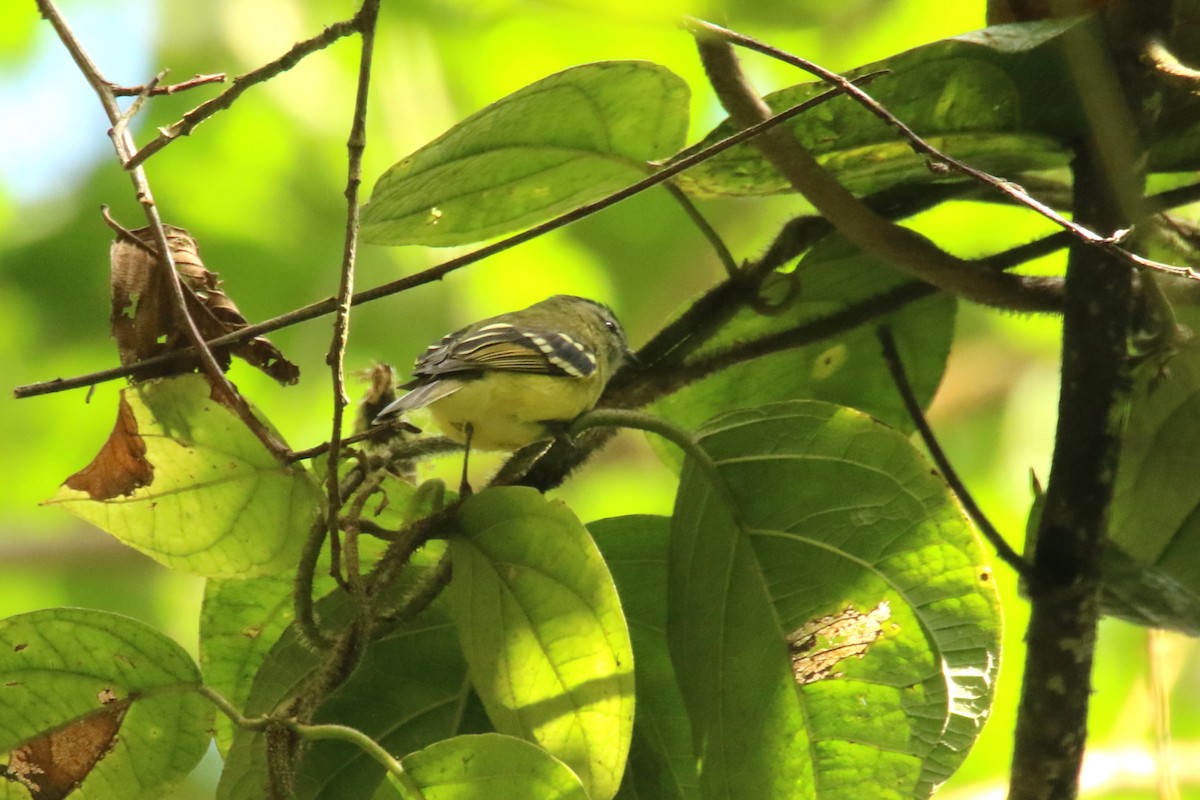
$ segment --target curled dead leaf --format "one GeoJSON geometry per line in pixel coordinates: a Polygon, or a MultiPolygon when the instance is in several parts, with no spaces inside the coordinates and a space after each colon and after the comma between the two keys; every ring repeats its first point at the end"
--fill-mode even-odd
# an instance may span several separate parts
{"type": "MultiPolygon", "coordinates": [[[[177,350],[189,344],[183,326],[176,318],[169,285],[158,268],[152,230],[143,228],[129,232],[136,240],[121,235],[113,244],[110,251],[112,301],[110,322],[123,364],[132,364],[149,357],[177,350]]],[[[206,269],[199,255],[197,242],[185,229],[164,225],[170,250],[183,286],[188,311],[204,339],[212,339],[245,327],[247,323],[232,300],[223,290],[218,274],[206,269]]],[[[300,370],[263,336],[236,345],[212,348],[218,362],[227,370],[231,355],[236,355],[284,384],[296,383],[300,370]]],[[[138,374],[143,379],[189,371],[197,368],[198,360],[171,363],[138,374]]]]}
{"type": "Polygon", "coordinates": [[[120,398],[117,419],[113,429],[105,443],[90,464],[65,480],[65,485],[72,489],[85,492],[94,500],[106,500],[119,496],[132,494],[136,489],[150,484],[153,480],[154,467],[145,457],[146,445],[139,433],[136,419],[123,393],[120,398]]]}

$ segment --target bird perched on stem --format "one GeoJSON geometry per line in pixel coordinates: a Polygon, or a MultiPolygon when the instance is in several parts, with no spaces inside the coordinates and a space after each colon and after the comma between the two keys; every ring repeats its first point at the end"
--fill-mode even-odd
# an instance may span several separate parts
{"type": "Polygon", "coordinates": [[[469,449],[511,451],[560,434],[570,422],[595,405],[609,379],[630,356],[624,332],[609,307],[586,298],[558,294],[526,308],[482,320],[445,336],[420,355],[413,368],[415,379],[402,387],[410,390],[383,409],[375,418],[375,423],[426,407],[444,434],[469,449]]]}

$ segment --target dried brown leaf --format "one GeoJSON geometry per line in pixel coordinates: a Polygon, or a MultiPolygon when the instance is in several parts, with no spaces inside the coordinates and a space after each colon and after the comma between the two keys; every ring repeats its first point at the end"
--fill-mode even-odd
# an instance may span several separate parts
{"type": "Polygon", "coordinates": [[[122,495],[130,495],[139,487],[149,485],[153,480],[153,466],[145,457],[146,445],[139,433],[136,419],[123,394],[120,398],[117,420],[109,437],[91,463],[65,481],[66,486],[74,490],[87,492],[93,500],[106,500],[122,495]]]}
{"type": "MultiPolygon", "coordinates": [[[[182,325],[176,321],[170,287],[162,278],[158,267],[151,228],[130,231],[137,241],[120,236],[111,247],[112,329],[124,365],[184,347],[188,343],[182,325]]],[[[183,286],[188,310],[202,336],[211,339],[243,328],[248,324],[234,302],[223,290],[218,274],[207,269],[199,255],[197,242],[185,229],[164,225],[170,250],[183,286]]],[[[213,348],[214,355],[223,369],[227,369],[231,355],[236,355],[284,384],[296,383],[300,371],[265,337],[257,337],[246,342],[230,346],[213,348]]],[[[138,375],[145,378],[190,371],[197,367],[198,359],[169,364],[138,375]]]]}

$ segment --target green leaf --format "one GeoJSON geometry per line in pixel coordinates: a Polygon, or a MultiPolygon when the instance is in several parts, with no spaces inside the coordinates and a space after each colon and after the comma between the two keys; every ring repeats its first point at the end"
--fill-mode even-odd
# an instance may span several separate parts
{"type": "MultiPolygon", "coordinates": [[[[886,69],[863,89],[930,144],[978,168],[1002,175],[1067,166],[1071,153],[1061,142],[1083,132],[1086,126],[1058,46],[1059,36],[1079,22],[1073,19],[994,28],[932,43],[847,72],[849,79],[886,69]]],[[[868,193],[901,183],[922,183],[966,177],[933,173],[923,157],[914,153],[900,134],[849,97],[831,99],[787,124],[800,141],[854,193],[868,193]]],[[[758,195],[793,191],[751,144],[731,148],[680,176],[679,185],[696,194],[758,195]]],[[[829,85],[821,82],[796,85],[763,98],[775,112],[781,111],[827,91],[829,85]]],[[[712,144],[732,134],[736,129],[726,120],[697,146],[712,144]]]]}
{"type": "MultiPolygon", "coordinates": [[[[656,412],[690,429],[724,411],[792,399],[819,399],[857,408],[901,430],[912,431],[913,425],[885,363],[874,326],[889,324],[915,395],[924,407],[931,401],[942,377],[954,330],[955,301],[941,294],[911,302],[900,310],[799,348],[794,348],[725,369],[672,394],[655,404],[656,412]]],[[[747,309],[738,313],[713,341],[701,348],[694,358],[830,318],[858,306],[865,306],[892,293],[916,298],[929,292],[859,252],[839,236],[825,238],[803,257],[794,276],[778,276],[779,281],[798,279],[800,293],[792,305],[777,315],[766,316],[747,309]]]]}
{"type": "MultiPolygon", "coordinates": [[[[261,663],[293,618],[292,579],[280,576],[265,576],[241,580],[222,580],[210,579],[206,582],[200,620],[200,663],[207,683],[238,708],[243,708],[261,663]]],[[[236,730],[232,722],[223,715],[216,719],[215,737],[219,751],[227,757],[236,730]]],[[[333,580],[322,575],[322,582],[333,580]]]]}
{"type": "MultiPolygon", "coordinates": [[[[491,733],[471,736],[461,736],[433,744],[404,758],[403,767],[421,788],[426,800],[496,800],[500,798],[520,798],[524,800],[589,800],[589,796],[578,778],[567,766],[539,747],[519,738],[491,733]]],[[[395,778],[389,774],[389,781],[401,788],[395,778]]]]}
{"type": "Polygon", "coordinates": [[[1186,585],[1162,568],[1139,563],[1123,551],[1119,545],[1109,542],[1103,555],[1102,563],[1103,583],[1101,597],[1102,612],[1146,627],[1177,630],[1192,636],[1200,636],[1200,595],[1194,585],[1186,585]]]}
{"type": "Polygon", "coordinates": [[[598,521],[587,526],[613,575],[629,627],[634,654],[635,676],[638,693],[632,745],[618,800],[693,800],[699,797],[697,763],[691,740],[691,729],[670,658],[667,642],[667,564],[670,518],[653,516],[628,516],[598,521]]]}
{"type": "Polygon", "coordinates": [[[563,503],[546,501],[536,490],[522,487],[492,488],[468,499],[460,509],[457,533],[449,540],[454,574],[446,594],[474,685],[497,731],[535,741],[571,767],[580,777],[593,800],[606,800],[616,794],[624,768],[632,731],[634,696],[633,659],[629,635],[613,581],[597,548],[584,527],[563,503]]]}
{"type": "Polygon", "coordinates": [[[599,62],[568,69],[531,84],[479,111],[437,139],[388,169],[380,178],[361,216],[363,240],[380,244],[419,244],[442,246],[469,243],[530,225],[600,197],[644,177],[650,169],[646,162],[668,156],[682,146],[688,121],[688,88],[680,78],[665,68],[645,61],[599,62]]]}
{"type": "Polygon", "coordinates": [[[211,388],[201,375],[146,381],[122,391],[117,425],[91,465],[70,478],[45,505],[58,505],[167,566],[212,577],[246,577],[279,572],[294,566],[304,537],[321,502],[321,492],[309,473],[298,465],[281,465],[231,409],[210,399],[211,388]]]}
{"type": "MultiPolygon", "coordinates": [[[[1152,356],[1137,369],[1123,441],[1111,512],[1110,538],[1119,550],[1105,556],[1105,612],[1143,623],[1198,634],[1200,630],[1200,487],[1194,478],[1196,455],[1200,450],[1200,340],[1193,337],[1178,343],[1174,354],[1162,353],[1152,356]],[[1155,603],[1153,594],[1162,592],[1155,603]]],[[[1200,308],[1188,303],[1174,308],[1179,323],[1200,331],[1200,308]]]]}
{"type": "Polygon", "coordinates": [[[798,798],[925,797],[962,762],[990,707],[999,647],[999,603],[980,542],[946,487],[904,435],[852,409],[809,401],[774,404],[725,414],[706,425],[699,438],[738,501],[732,515],[698,469],[686,463],[673,519],[669,589],[670,646],[702,766],[701,785],[705,798],[798,798]]]}
{"type": "MultiPolygon", "coordinates": [[[[92,797],[155,798],[190,772],[208,748],[214,708],[198,691],[201,677],[192,659],[174,642],[141,622],[112,613],[79,609],[47,609],[0,620],[0,752],[11,781],[21,774],[31,784],[41,786],[42,797],[62,796],[78,782],[81,795],[92,797]]],[[[6,784],[17,794],[16,784],[6,784]]]]}

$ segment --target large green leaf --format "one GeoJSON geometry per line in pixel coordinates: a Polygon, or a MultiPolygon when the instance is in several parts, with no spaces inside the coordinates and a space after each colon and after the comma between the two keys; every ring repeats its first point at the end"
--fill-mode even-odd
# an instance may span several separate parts
{"type": "Polygon", "coordinates": [[[774,404],[725,414],[704,427],[699,438],[736,500],[731,510],[699,470],[686,463],[673,519],[669,589],[670,647],[700,756],[702,796],[709,798],[823,798],[925,797],[959,765],[978,733],[990,706],[999,648],[998,600],[980,543],[946,486],[904,435],[851,409],[809,401],[774,404]]]}
{"type": "MultiPolygon", "coordinates": [[[[1138,368],[1122,448],[1111,513],[1110,536],[1117,549],[1107,555],[1105,566],[1105,611],[1144,624],[1200,634],[1200,484],[1195,479],[1200,442],[1200,339],[1193,337],[1181,342],[1168,362],[1152,357],[1138,368]]],[[[1190,293],[1182,293],[1176,312],[1180,323],[1200,331],[1200,309],[1190,302],[1190,293]]]]}
{"type": "Polygon", "coordinates": [[[103,448],[91,465],[70,478],[46,504],[60,506],[169,567],[215,577],[246,577],[280,572],[294,565],[302,542],[322,499],[318,486],[302,465],[282,465],[230,409],[210,399],[211,389],[203,376],[193,375],[142,382],[122,391],[117,423],[103,448]]]}
{"type": "MultiPolygon", "coordinates": [[[[402,765],[422,791],[425,800],[497,800],[504,798],[527,800],[589,800],[589,796],[575,774],[564,764],[539,747],[519,738],[491,733],[457,737],[433,744],[404,758],[402,765]]],[[[388,778],[395,784],[394,775],[388,778]]]]}
{"type": "MultiPolygon", "coordinates": [[[[864,88],[870,95],[932,145],[979,168],[1001,175],[1066,166],[1071,153],[1061,142],[1084,131],[1084,120],[1057,44],[1060,36],[1078,22],[1050,21],[994,28],[936,42],[845,73],[850,78],[886,70],[864,88]]],[[[924,157],[916,155],[898,133],[852,99],[838,96],[787,123],[800,141],[852,191],[866,194],[900,183],[966,178],[931,172],[924,157]]],[[[793,190],[750,144],[733,147],[685,173],[678,182],[696,194],[768,194],[793,190]]],[[[773,110],[782,111],[828,90],[828,83],[814,82],[791,87],[764,97],[773,110]]],[[[709,144],[729,136],[736,129],[726,120],[700,143],[709,144]]]]}
{"type": "Polygon", "coordinates": [[[667,564],[670,518],[654,516],[627,516],[598,521],[588,526],[614,577],[629,627],[633,649],[638,697],[630,755],[618,800],[693,800],[699,797],[697,763],[691,740],[691,730],[667,647],[667,564]]]}
{"type": "MultiPolygon", "coordinates": [[[[817,399],[858,408],[902,430],[912,430],[912,423],[887,367],[873,326],[859,324],[844,332],[721,371],[664,398],[656,406],[657,412],[691,429],[720,412],[782,400],[817,399]]],[[[715,339],[697,352],[700,357],[739,343],[752,341],[822,320],[886,295],[911,282],[851,247],[842,237],[828,237],[807,253],[798,266],[799,293],[792,305],[776,315],[763,315],[747,309],[737,314],[715,339]]],[[[913,390],[922,405],[928,405],[940,383],[954,330],[955,302],[948,295],[937,295],[912,303],[893,313],[877,318],[873,324],[890,326],[913,390]]]]}
{"type": "Polygon", "coordinates": [[[563,503],[548,501],[533,489],[522,487],[492,488],[468,499],[460,509],[456,534],[449,540],[454,576],[446,593],[474,685],[497,731],[535,741],[572,768],[580,777],[594,800],[606,800],[616,794],[625,765],[633,725],[634,677],[630,639],[612,577],[587,530],[563,503]]]}
{"type": "Polygon", "coordinates": [[[667,157],[682,145],[688,118],[688,88],[680,78],[661,66],[643,62],[599,62],[569,69],[531,84],[477,112],[431,143],[389,168],[377,183],[362,216],[363,240],[383,244],[422,244],[438,246],[464,244],[523,227],[598,198],[647,175],[648,161],[667,157]]]}
{"type": "Polygon", "coordinates": [[[79,609],[47,609],[0,620],[0,753],[10,781],[0,781],[0,797],[29,798],[26,786],[40,786],[41,797],[62,797],[77,783],[81,797],[157,798],[193,769],[208,748],[214,708],[198,691],[201,675],[191,658],[174,642],[141,622],[112,613],[79,609]]]}

